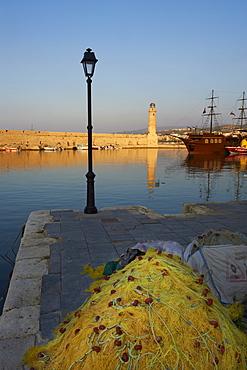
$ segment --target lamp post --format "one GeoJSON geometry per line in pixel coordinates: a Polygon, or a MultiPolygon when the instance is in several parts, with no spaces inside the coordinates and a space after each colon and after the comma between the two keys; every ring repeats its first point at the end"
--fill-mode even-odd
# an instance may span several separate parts
{"type": "Polygon", "coordinates": [[[88,171],[86,175],[87,181],[87,204],[84,210],[84,213],[89,214],[93,214],[97,213],[97,209],[95,206],[94,182],[95,175],[93,171],[92,158],[92,120],[91,97],[91,91],[92,77],[94,73],[95,66],[98,60],[96,58],[94,54],[89,47],[84,54],[84,56],[80,63],[82,63],[85,75],[87,78],[86,83],[87,81],[88,103],[88,124],[87,128],[88,132],[88,171]]]}

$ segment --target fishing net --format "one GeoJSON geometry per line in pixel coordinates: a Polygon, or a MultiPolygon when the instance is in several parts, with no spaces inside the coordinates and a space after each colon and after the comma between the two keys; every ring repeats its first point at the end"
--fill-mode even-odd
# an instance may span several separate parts
{"type": "Polygon", "coordinates": [[[205,246],[222,245],[240,245],[242,244],[247,245],[247,238],[244,234],[232,230],[227,228],[222,228],[217,230],[211,229],[207,230],[202,234],[193,239],[191,243],[187,247],[182,258],[187,262],[189,257],[201,247],[205,246]]]}
{"type": "MultiPolygon", "coordinates": [[[[80,369],[91,370],[114,370],[147,369],[154,370],[164,369],[168,370],[179,369],[210,369],[246,369],[247,355],[247,336],[231,321],[241,317],[242,311],[241,306],[237,302],[228,309],[221,305],[213,295],[201,276],[185,263],[181,259],[178,255],[167,253],[150,248],[144,256],[138,256],[130,263],[122,269],[93,283],[91,287],[92,295],[77,311],[70,313],[56,330],[56,338],[47,344],[31,348],[26,353],[24,362],[35,369],[58,370],[76,370],[80,369]]],[[[97,277],[101,274],[98,269],[97,277]]]]}

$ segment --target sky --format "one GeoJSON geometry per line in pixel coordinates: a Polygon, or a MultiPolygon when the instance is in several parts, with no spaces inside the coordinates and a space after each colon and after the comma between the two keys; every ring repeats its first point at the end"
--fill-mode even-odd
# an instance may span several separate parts
{"type": "Polygon", "coordinates": [[[52,131],[87,132],[87,88],[86,79],[80,62],[86,49],[91,48],[98,60],[93,78],[92,89],[92,108],[93,132],[106,133],[136,130],[147,127],[149,104],[155,102],[157,111],[157,127],[174,127],[201,126],[201,115],[211,91],[215,89],[217,109],[221,114],[220,123],[233,123],[229,111],[237,109],[237,100],[247,88],[246,65],[247,56],[246,37],[247,0],[151,0],[0,0],[0,47],[1,51],[0,66],[0,129],[39,130],[52,131]]]}

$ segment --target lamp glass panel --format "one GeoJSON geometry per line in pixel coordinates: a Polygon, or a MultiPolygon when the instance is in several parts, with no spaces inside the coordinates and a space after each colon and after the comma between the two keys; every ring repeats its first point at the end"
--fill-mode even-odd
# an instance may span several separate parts
{"type": "Polygon", "coordinates": [[[92,76],[94,68],[94,63],[92,63],[86,62],[84,66],[85,66],[84,69],[87,76],[92,76]]]}

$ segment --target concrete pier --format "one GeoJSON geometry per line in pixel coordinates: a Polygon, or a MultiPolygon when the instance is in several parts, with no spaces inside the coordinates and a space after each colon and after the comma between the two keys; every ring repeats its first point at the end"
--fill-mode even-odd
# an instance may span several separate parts
{"type": "Polygon", "coordinates": [[[26,350],[30,347],[53,338],[53,331],[63,318],[66,313],[76,310],[83,302],[88,295],[85,290],[91,284],[91,277],[81,274],[84,265],[89,264],[95,267],[116,259],[128,248],[143,240],[154,240],[175,241],[179,243],[185,248],[193,238],[209,229],[229,228],[247,235],[246,223],[247,215],[247,201],[239,202],[190,204],[184,204],[184,213],[179,215],[160,215],[144,207],[120,207],[103,209],[93,215],[87,215],[78,210],[44,210],[32,212],[28,218],[25,230],[17,256],[15,266],[2,316],[0,316],[0,370],[21,370],[30,368],[22,366],[22,358],[26,350]]]}

